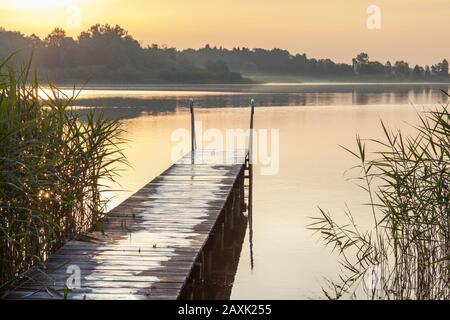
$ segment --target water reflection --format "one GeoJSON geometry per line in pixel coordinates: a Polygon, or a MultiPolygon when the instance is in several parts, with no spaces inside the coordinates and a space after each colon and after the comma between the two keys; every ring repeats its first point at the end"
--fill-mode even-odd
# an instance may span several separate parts
{"type": "Polygon", "coordinates": [[[146,99],[126,97],[116,96],[116,97],[81,98],[77,100],[76,106],[78,113],[82,114],[82,115],[87,113],[94,109],[97,111],[102,111],[108,119],[121,118],[129,119],[147,115],[154,116],[167,113],[174,113],[178,105],[176,100],[156,99],[146,99]]]}
{"type": "Polygon", "coordinates": [[[252,271],[254,267],[254,249],[253,244],[254,246],[253,239],[253,186],[253,167],[251,164],[249,167],[249,176],[248,197],[248,210],[249,232],[249,242],[250,264],[252,271]]]}
{"type": "Polygon", "coordinates": [[[213,261],[212,268],[213,272],[205,280],[203,284],[196,288],[196,292],[194,295],[194,299],[198,299],[229,300],[230,298],[243,246],[248,223],[248,218],[242,215],[236,222],[233,231],[227,234],[225,238],[225,244],[223,252],[217,250],[212,260],[213,261]]]}
{"type": "MultiPolygon", "coordinates": [[[[187,109],[189,97],[193,96],[198,107],[197,119],[202,121],[204,130],[217,129],[224,133],[226,129],[248,128],[248,103],[250,97],[257,99],[258,106],[271,106],[257,109],[255,115],[255,129],[280,129],[280,172],[273,176],[260,176],[260,166],[255,164],[251,212],[247,221],[247,233],[243,242],[239,235],[234,237],[238,242],[235,259],[228,259],[231,264],[226,271],[216,275],[216,282],[206,286],[208,291],[202,297],[214,296],[227,298],[231,289],[231,299],[274,299],[323,298],[321,287],[324,275],[331,279],[339,275],[339,270],[334,256],[304,227],[311,222],[310,217],[319,214],[317,205],[339,217],[345,218],[344,210],[348,206],[357,216],[358,223],[364,228],[372,216],[362,204],[367,203],[366,194],[347,179],[353,176],[343,175],[356,161],[337,145],[353,147],[356,132],[365,138],[382,139],[383,131],[380,126],[380,118],[393,129],[400,128],[407,134],[417,120],[416,112],[422,110],[421,105],[434,106],[446,101],[444,95],[438,91],[443,86],[419,85],[366,86],[362,85],[316,86],[316,93],[312,87],[278,86],[259,86],[254,90],[249,87],[235,88],[236,92],[226,92],[220,87],[209,88],[220,92],[168,92],[163,98],[160,92],[143,91],[131,93],[125,92],[109,92],[108,95],[137,100],[133,107],[117,105],[113,108],[103,104],[105,111],[111,116],[123,116],[131,118],[123,121],[129,143],[126,154],[133,168],[125,171],[120,179],[121,188],[129,191],[114,194],[114,205],[128,197],[170,166],[172,149],[175,144],[171,139],[173,131],[182,128],[190,130],[190,115],[187,109]],[[411,101],[419,108],[411,107],[411,101]]],[[[106,98],[106,94],[99,94],[97,98],[106,98]]],[[[448,86],[443,89],[448,92],[448,86]]]]}
{"type": "MultiPolygon", "coordinates": [[[[114,117],[135,118],[144,115],[155,115],[165,113],[173,113],[180,109],[188,108],[188,98],[194,95],[197,108],[225,108],[246,107],[250,99],[254,97],[258,102],[258,106],[338,106],[361,105],[414,104],[419,105],[435,103],[446,103],[446,98],[442,91],[449,93],[449,86],[440,84],[390,84],[366,85],[362,84],[344,85],[325,85],[262,85],[256,86],[226,87],[217,92],[209,91],[202,87],[202,91],[189,92],[181,91],[176,95],[168,91],[163,95],[164,91],[157,94],[153,91],[100,90],[81,92],[76,106],[84,108],[103,108],[108,117],[114,117]],[[235,92],[225,92],[234,88],[235,92]]],[[[219,89],[214,86],[208,89],[219,89]]]]}

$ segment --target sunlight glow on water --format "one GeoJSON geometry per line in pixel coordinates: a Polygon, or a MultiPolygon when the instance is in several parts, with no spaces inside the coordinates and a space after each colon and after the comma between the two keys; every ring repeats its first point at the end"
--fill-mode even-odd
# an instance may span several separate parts
{"type": "MultiPolygon", "coordinates": [[[[437,89],[418,87],[414,90],[391,90],[372,87],[362,90],[352,88],[300,93],[296,91],[297,86],[292,86],[290,93],[280,92],[270,87],[265,92],[275,91],[274,95],[257,95],[257,106],[255,116],[255,128],[280,129],[280,172],[273,176],[262,176],[257,173],[254,179],[253,233],[254,269],[250,265],[250,254],[248,233],[245,237],[231,298],[238,299],[272,298],[277,299],[323,298],[321,291],[324,277],[336,278],[338,270],[336,259],[306,227],[312,221],[308,218],[319,214],[318,206],[330,211],[339,219],[343,218],[346,203],[355,216],[359,225],[369,227],[372,216],[363,204],[367,202],[366,194],[348,180],[357,173],[344,173],[356,163],[352,157],[337,145],[354,147],[357,132],[364,138],[382,138],[380,118],[393,128],[400,127],[408,133],[416,120],[416,113],[432,105],[437,106],[446,101],[437,89]],[[302,100],[298,96],[309,97],[302,100]]],[[[187,92],[150,92],[109,91],[108,95],[116,100],[106,100],[115,108],[106,108],[108,117],[125,116],[124,124],[129,142],[126,154],[132,166],[123,173],[119,181],[126,192],[114,193],[116,197],[111,205],[116,205],[162,172],[171,164],[172,132],[180,128],[190,129],[190,115],[184,97],[203,91],[187,92]],[[149,97],[141,101],[126,100],[130,95],[149,97]]],[[[249,118],[248,98],[252,95],[214,93],[197,97],[200,107],[196,112],[196,119],[202,121],[204,129],[213,128],[223,131],[230,128],[248,128],[249,118]]],[[[95,101],[99,102],[104,95],[93,94],[95,101]]],[[[254,172],[259,172],[257,165],[254,172]]]]}

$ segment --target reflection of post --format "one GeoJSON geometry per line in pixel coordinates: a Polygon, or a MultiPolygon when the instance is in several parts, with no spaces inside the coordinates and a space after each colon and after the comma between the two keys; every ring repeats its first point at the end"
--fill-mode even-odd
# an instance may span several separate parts
{"type": "Polygon", "coordinates": [[[252,197],[253,191],[253,165],[250,161],[249,164],[249,193],[248,202],[249,200],[248,209],[249,233],[250,251],[250,258],[251,268],[252,270],[254,266],[253,251],[253,208],[252,210],[253,205],[253,201],[252,197]]]}
{"type": "Polygon", "coordinates": [[[250,252],[250,256],[251,270],[254,266],[253,251],[253,209],[252,211],[253,203],[253,198],[252,200],[253,194],[253,141],[254,119],[254,112],[255,102],[252,98],[251,103],[251,111],[250,126],[249,149],[248,165],[249,179],[248,211],[249,233],[250,252]]]}

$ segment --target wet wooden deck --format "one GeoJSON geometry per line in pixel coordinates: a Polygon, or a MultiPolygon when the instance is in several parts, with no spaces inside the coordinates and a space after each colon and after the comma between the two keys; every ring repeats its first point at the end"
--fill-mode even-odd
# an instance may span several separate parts
{"type": "Polygon", "coordinates": [[[185,156],[109,213],[107,218],[102,222],[104,232],[92,232],[93,241],[70,241],[59,250],[50,256],[43,266],[29,274],[29,278],[9,293],[6,298],[17,299],[175,299],[188,297],[187,289],[195,283],[194,277],[201,278],[208,268],[208,256],[204,248],[211,245],[212,238],[224,237],[224,229],[233,227],[233,219],[245,210],[244,193],[245,170],[247,166],[248,152],[244,150],[221,152],[198,150],[185,156]],[[66,284],[75,284],[67,280],[72,274],[74,266],[81,271],[81,287],[68,290],[64,290],[66,284]]]}

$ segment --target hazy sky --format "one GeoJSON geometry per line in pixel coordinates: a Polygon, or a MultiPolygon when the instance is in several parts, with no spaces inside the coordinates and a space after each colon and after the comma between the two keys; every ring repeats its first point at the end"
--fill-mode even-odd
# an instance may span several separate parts
{"type": "Polygon", "coordinates": [[[231,48],[237,46],[270,48],[278,47],[287,49],[294,53],[305,52],[311,57],[329,57],[337,61],[348,62],[359,52],[366,51],[372,59],[384,61],[404,59],[412,63],[431,64],[450,57],[450,0],[235,0],[69,0],[0,0],[0,25],[9,30],[20,30],[26,34],[35,33],[42,37],[58,26],[66,29],[69,35],[75,35],[96,23],[119,24],[144,44],[157,43],[182,48],[203,46],[207,43],[231,48]],[[381,10],[381,30],[371,30],[367,29],[367,8],[371,5],[377,5],[381,10]]]}

